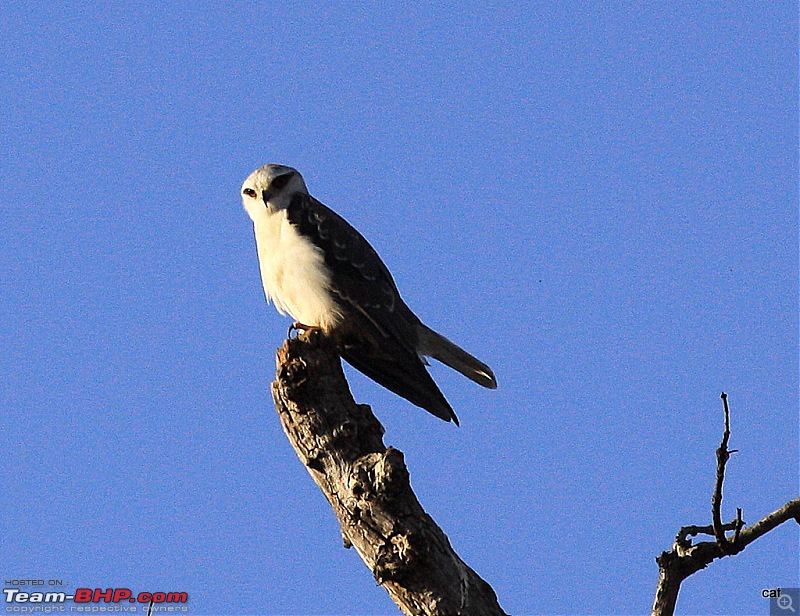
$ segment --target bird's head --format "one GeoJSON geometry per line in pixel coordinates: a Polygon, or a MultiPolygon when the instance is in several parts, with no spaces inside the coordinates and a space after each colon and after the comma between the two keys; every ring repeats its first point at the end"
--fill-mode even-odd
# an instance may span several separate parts
{"type": "Polygon", "coordinates": [[[308,190],[300,173],[291,167],[277,164],[268,164],[254,171],[244,182],[241,190],[244,207],[254,221],[267,215],[287,208],[295,194],[308,194],[308,190]]]}

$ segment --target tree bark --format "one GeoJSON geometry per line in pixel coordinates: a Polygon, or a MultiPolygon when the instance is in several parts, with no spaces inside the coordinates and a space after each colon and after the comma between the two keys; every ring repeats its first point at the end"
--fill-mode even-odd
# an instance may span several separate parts
{"type": "Polygon", "coordinates": [[[345,547],[354,547],[375,578],[405,614],[433,616],[477,615],[486,616],[505,615],[492,588],[461,560],[452,548],[446,536],[421,506],[411,488],[402,452],[385,446],[382,439],[384,430],[367,405],[358,405],[354,402],[343,373],[339,357],[322,336],[312,330],[287,341],[277,352],[277,379],[272,385],[273,397],[283,428],[298,456],[330,504],[340,524],[345,547]]]}

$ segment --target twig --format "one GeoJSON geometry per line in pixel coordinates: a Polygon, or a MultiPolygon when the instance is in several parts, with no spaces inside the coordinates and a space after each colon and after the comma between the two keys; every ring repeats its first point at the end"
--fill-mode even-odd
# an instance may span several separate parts
{"type": "Polygon", "coordinates": [[[736,545],[740,539],[742,529],[744,525],[744,522],[742,518],[742,508],[737,508],[737,518],[735,523],[735,527],[734,531],[735,531],[733,542],[736,545]]]}
{"type": "Polygon", "coordinates": [[[722,550],[726,550],[729,543],[726,537],[721,520],[721,510],[723,485],[726,465],[730,457],[730,454],[738,450],[728,450],[728,444],[730,436],[730,415],[727,396],[723,391],[720,397],[722,398],[724,410],[724,424],[725,426],[721,443],[716,452],[717,461],[716,480],[714,491],[712,497],[712,521],[715,537],[722,550]]]}
{"type": "Polygon", "coordinates": [[[349,391],[338,355],[312,329],[286,342],[277,352],[277,380],[272,386],[273,397],[283,428],[298,456],[329,502],[339,522],[346,547],[354,547],[375,578],[406,615],[457,615],[505,616],[492,588],[461,560],[452,548],[447,537],[420,505],[411,488],[402,452],[385,446],[382,439],[384,430],[367,405],[356,405],[349,391]]]}
{"type": "MultiPolygon", "coordinates": [[[[692,525],[681,527],[675,537],[674,545],[681,548],[690,548],[692,545],[690,538],[702,534],[715,536],[715,530],[713,525],[700,526],[692,525]]],[[[736,530],[738,522],[737,520],[722,525],[723,531],[727,531],[736,530]]]]}

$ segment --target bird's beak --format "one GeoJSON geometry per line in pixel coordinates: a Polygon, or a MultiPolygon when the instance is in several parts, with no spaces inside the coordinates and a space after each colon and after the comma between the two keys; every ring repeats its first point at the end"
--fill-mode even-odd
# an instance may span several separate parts
{"type": "Polygon", "coordinates": [[[266,208],[268,211],[273,212],[276,210],[271,206],[270,201],[274,195],[274,191],[268,189],[262,191],[262,198],[266,208]]]}

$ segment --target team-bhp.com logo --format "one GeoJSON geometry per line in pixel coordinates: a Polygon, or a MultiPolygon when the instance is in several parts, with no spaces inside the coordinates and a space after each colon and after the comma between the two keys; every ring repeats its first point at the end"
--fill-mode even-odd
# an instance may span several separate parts
{"type": "MultiPolygon", "coordinates": [[[[74,593],[68,594],[64,592],[37,592],[23,591],[18,588],[3,588],[6,604],[16,605],[25,604],[31,607],[35,604],[61,604],[71,601],[77,604],[92,604],[107,603],[120,604],[131,603],[146,604],[144,612],[158,613],[162,611],[179,612],[188,610],[184,605],[180,607],[173,605],[166,611],[160,604],[184,604],[188,602],[188,592],[141,592],[134,594],[130,589],[124,588],[93,589],[85,588],[77,588],[74,593]]],[[[125,609],[121,606],[113,610],[109,608],[103,609],[99,606],[71,606],[70,611],[95,612],[101,611],[136,612],[136,607],[125,609]]],[[[15,609],[9,610],[8,605],[5,611],[24,611],[15,609]]]]}

